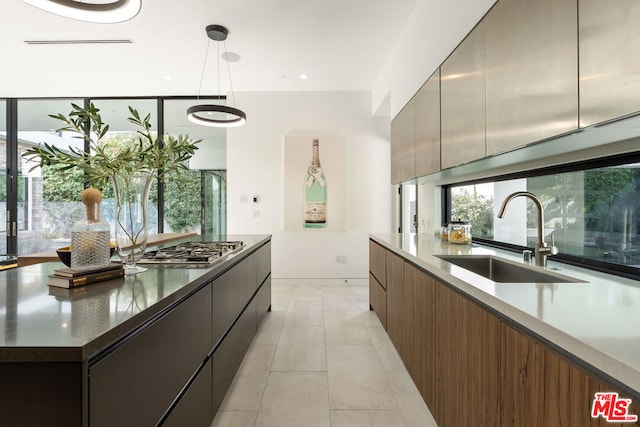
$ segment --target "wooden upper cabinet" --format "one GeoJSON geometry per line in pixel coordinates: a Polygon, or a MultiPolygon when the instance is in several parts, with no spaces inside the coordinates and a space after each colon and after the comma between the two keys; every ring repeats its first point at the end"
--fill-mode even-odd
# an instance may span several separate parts
{"type": "Polygon", "coordinates": [[[487,155],[500,153],[577,129],[578,125],[578,91],[577,0],[499,0],[486,17],[485,33],[486,37],[487,155]]]}
{"type": "Polygon", "coordinates": [[[481,21],[445,61],[441,67],[441,165],[443,169],[455,166],[485,157],[486,153],[485,143],[486,139],[485,113],[486,109],[485,54],[485,22],[481,21]]]}
{"type": "Polygon", "coordinates": [[[638,70],[640,66],[640,24],[640,2],[633,0],[579,0],[579,50],[580,72],[579,86],[580,96],[580,126],[584,127],[640,111],[640,74],[638,70]]]}
{"type": "Polygon", "coordinates": [[[415,102],[413,98],[396,116],[391,123],[391,178],[392,184],[397,184],[415,178],[415,102]]]}
{"type": "Polygon", "coordinates": [[[415,176],[418,177],[427,175],[440,170],[440,70],[438,69],[427,81],[415,95],[415,176]]]}

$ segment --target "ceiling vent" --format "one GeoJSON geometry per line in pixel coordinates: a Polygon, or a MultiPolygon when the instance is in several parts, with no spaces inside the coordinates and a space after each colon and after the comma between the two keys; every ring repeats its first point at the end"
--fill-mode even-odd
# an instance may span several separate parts
{"type": "Polygon", "coordinates": [[[77,40],[25,40],[25,43],[29,45],[71,45],[94,44],[129,44],[134,43],[129,39],[79,39],[77,40]]]}

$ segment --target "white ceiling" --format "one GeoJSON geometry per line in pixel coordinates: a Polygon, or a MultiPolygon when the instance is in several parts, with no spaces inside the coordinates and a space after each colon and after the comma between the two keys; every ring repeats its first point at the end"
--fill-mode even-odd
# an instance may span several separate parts
{"type": "MultiPolygon", "coordinates": [[[[234,91],[371,90],[393,50],[418,0],[143,0],[141,12],[132,20],[118,24],[93,24],[76,21],[42,11],[18,0],[1,0],[0,51],[3,58],[0,70],[0,97],[197,95],[208,41],[204,28],[211,23],[228,27],[227,49],[240,55],[241,61],[230,63],[234,91]],[[27,45],[24,40],[75,40],[80,39],[131,39],[132,44],[68,45],[27,45]],[[308,74],[308,80],[299,80],[300,73],[308,74]]],[[[216,43],[211,40],[201,95],[217,95],[216,43]]],[[[220,61],[222,93],[227,91],[226,62],[220,61]]]]}

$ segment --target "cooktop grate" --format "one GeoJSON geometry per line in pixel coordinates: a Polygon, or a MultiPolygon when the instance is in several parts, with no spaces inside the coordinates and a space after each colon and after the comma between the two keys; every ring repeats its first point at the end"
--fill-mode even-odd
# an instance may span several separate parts
{"type": "Polygon", "coordinates": [[[211,264],[234,252],[241,250],[244,245],[242,241],[216,241],[212,242],[188,242],[175,245],[146,252],[142,258],[138,263],[143,264],[185,264],[206,265],[211,264]]]}

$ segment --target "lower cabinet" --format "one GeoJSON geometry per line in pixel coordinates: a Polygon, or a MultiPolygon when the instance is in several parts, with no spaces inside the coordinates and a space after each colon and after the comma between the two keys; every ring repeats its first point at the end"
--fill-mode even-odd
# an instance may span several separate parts
{"type": "Polygon", "coordinates": [[[383,327],[386,329],[386,291],[378,281],[373,275],[374,274],[369,273],[369,293],[370,309],[375,312],[383,327]]]}
{"type": "Polygon", "coordinates": [[[404,260],[400,257],[388,251],[386,257],[386,292],[387,304],[386,311],[386,330],[391,340],[398,350],[403,347],[404,329],[403,319],[404,303],[404,288],[405,284],[404,275],[404,260]]]}
{"type": "Polygon", "coordinates": [[[212,410],[212,390],[211,383],[213,362],[210,359],[204,366],[186,392],[169,415],[162,427],[206,426],[209,426],[216,412],[212,410]]]}
{"type": "MultiPolygon", "coordinates": [[[[591,406],[596,392],[618,392],[621,398],[631,397],[603,377],[587,371],[580,365],[521,329],[510,320],[505,319],[449,285],[440,281],[427,272],[387,250],[387,293],[373,291],[380,287],[375,278],[370,274],[370,304],[380,318],[384,306],[386,311],[386,329],[413,380],[439,426],[612,426],[602,417],[595,419],[591,417],[591,406]],[[386,297],[386,305],[380,300],[386,297]]],[[[629,414],[640,415],[640,398],[631,395],[633,402],[629,410],[629,414]]],[[[637,422],[620,424],[638,426],[637,422]]]]}
{"type": "Polygon", "coordinates": [[[149,325],[133,332],[114,350],[89,366],[89,426],[137,427],[158,425],[169,426],[209,427],[257,330],[257,326],[271,306],[271,280],[267,265],[270,248],[266,247],[248,256],[183,301],[149,325]]]}
{"type": "Polygon", "coordinates": [[[184,387],[186,382],[203,363],[211,346],[211,287],[207,286],[107,356],[89,368],[89,413],[91,427],[136,426],[154,425],[158,423],[184,387]]]}
{"type": "Polygon", "coordinates": [[[436,355],[434,375],[435,379],[435,402],[427,402],[437,423],[442,426],[499,425],[499,406],[500,344],[499,340],[500,322],[498,318],[492,315],[448,286],[434,279],[435,289],[433,302],[435,315],[433,328],[435,336],[433,350],[436,355]]]}

